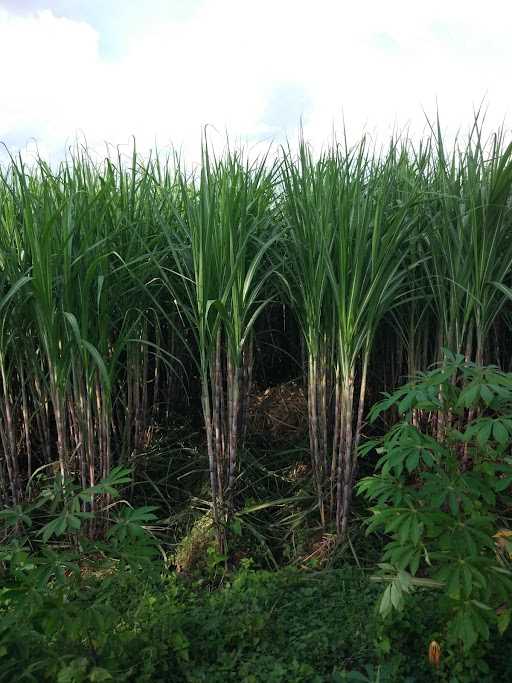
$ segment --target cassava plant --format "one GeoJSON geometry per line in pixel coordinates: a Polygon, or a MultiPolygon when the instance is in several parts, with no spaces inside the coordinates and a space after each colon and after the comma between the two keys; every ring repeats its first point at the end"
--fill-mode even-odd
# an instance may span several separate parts
{"type": "Polygon", "coordinates": [[[366,442],[361,451],[367,455],[376,449],[379,456],[375,474],[359,481],[358,490],[372,505],[368,533],[379,531],[386,534],[387,540],[382,558],[380,579],[390,582],[382,596],[379,609],[385,616],[394,608],[401,608],[414,598],[409,594],[417,587],[436,589],[439,593],[438,609],[443,642],[468,651],[481,639],[489,639],[495,626],[502,632],[508,627],[511,613],[512,569],[507,553],[506,511],[512,503],[512,460],[510,449],[512,438],[512,376],[493,366],[482,367],[465,360],[462,355],[447,353],[440,367],[418,376],[373,407],[371,417],[374,422],[384,411],[396,410],[400,420],[384,437],[366,442]],[[439,413],[446,417],[443,432],[439,432],[434,417],[439,413]],[[414,410],[421,412],[421,420],[412,421],[414,410]]]}

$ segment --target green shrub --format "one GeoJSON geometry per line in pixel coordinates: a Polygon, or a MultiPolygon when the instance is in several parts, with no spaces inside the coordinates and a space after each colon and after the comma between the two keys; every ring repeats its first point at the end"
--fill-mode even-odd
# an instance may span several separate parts
{"type": "Polygon", "coordinates": [[[0,513],[7,539],[0,547],[0,681],[57,681],[61,683],[112,680],[109,670],[98,663],[108,657],[112,632],[119,626],[128,605],[126,590],[139,584],[143,587],[159,575],[158,551],[155,541],[142,526],[156,519],[151,508],[116,507],[103,541],[90,538],[90,521],[104,521],[99,513],[94,514],[86,508],[94,501],[118,498],[120,487],[130,481],[130,471],[117,467],[98,484],[83,491],[71,482],[54,481],[52,486],[46,487],[32,503],[4,510],[0,513]],[[123,588],[125,605],[114,607],[113,598],[119,587],[123,588]]]}
{"type": "Polygon", "coordinates": [[[359,668],[374,660],[376,623],[371,617],[377,591],[361,573],[353,569],[311,575],[287,569],[276,573],[252,570],[246,566],[219,589],[210,593],[174,574],[156,580],[146,579],[129,570],[118,570],[110,576],[92,575],[80,584],[50,585],[24,601],[2,601],[0,680],[85,682],[100,680],[149,682],[153,681],[200,682],[243,681],[247,683],[272,681],[291,683],[332,681],[335,671],[359,668]]]}
{"type": "MultiPolygon", "coordinates": [[[[436,588],[437,635],[446,651],[444,665],[451,675],[474,675],[477,652],[486,650],[482,643],[509,626],[512,584],[506,534],[502,538],[502,553],[497,545],[495,535],[503,526],[501,512],[511,505],[512,461],[510,450],[512,427],[512,376],[492,367],[482,368],[464,361],[463,357],[448,355],[442,367],[425,374],[388,396],[372,410],[372,419],[394,406],[403,418],[382,438],[371,441],[365,447],[366,452],[376,447],[380,455],[375,474],[362,480],[357,487],[374,505],[368,531],[383,530],[389,537],[382,559],[382,579],[389,581],[380,601],[380,611],[387,616],[393,609],[411,605],[410,595],[417,586],[436,588]]],[[[449,680],[475,680],[470,677],[449,680]]]]}

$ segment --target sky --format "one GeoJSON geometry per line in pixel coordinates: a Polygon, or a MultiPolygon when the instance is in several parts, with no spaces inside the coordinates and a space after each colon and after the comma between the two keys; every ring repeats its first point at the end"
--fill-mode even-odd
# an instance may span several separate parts
{"type": "Polygon", "coordinates": [[[312,144],[319,148],[344,127],[356,138],[363,132],[383,141],[395,130],[408,130],[412,136],[420,136],[437,111],[448,134],[469,128],[475,111],[483,102],[488,130],[508,121],[511,107],[512,41],[512,3],[507,1],[409,0],[143,0],[0,0],[0,140],[12,151],[59,159],[78,138],[94,150],[129,149],[133,135],[139,150],[179,148],[192,161],[197,157],[204,125],[214,138],[235,140],[254,147],[296,139],[300,126],[312,144]]]}

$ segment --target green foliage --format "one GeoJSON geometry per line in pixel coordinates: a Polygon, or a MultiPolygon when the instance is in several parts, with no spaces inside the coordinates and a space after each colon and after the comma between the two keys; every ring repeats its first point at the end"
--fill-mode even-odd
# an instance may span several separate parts
{"type": "Polygon", "coordinates": [[[334,673],[358,667],[374,657],[375,623],[367,622],[377,592],[361,573],[352,570],[310,575],[291,570],[275,573],[252,570],[248,562],[216,592],[198,591],[197,584],[181,580],[174,574],[146,580],[118,567],[113,575],[91,577],[80,585],[69,585],[66,592],[55,591],[55,586],[40,590],[40,602],[26,616],[22,611],[26,607],[14,601],[8,609],[1,607],[10,616],[2,629],[3,665],[0,681],[89,681],[93,680],[207,682],[288,683],[335,681],[334,673]]]}
{"type": "Polygon", "coordinates": [[[121,680],[97,663],[103,652],[108,651],[110,633],[120,622],[120,612],[112,600],[118,585],[146,584],[150,577],[158,576],[158,564],[154,561],[158,551],[154,540],[143,527],[155,519],[154,507],[124,508],[113,515],[107,534],[108,542],[89,538],[87,524],[94,516],[83,508],[94,499],[116,499],[119,495],[119,488],[131,480],[129,469],[117,467],[98,485],[82,491],[70,482],[61,482],[57,476],[51,488],[43,490],[33,503],[2,512],[5,530],[12,534],[0,547],[0,680],[84,682],[121,680]]]}
{"type": "Polygon", "coordinates": [[[385,619],[379,619],[377,644],[377,659],[384,662],[395,674],[395,681],[412,681],[429,683],[434,680],[445,681],[451,683],[491,683],[508,680],[512,672],[510,659],[508,655],[511,641],[511,631],[488,641],[481,640],[477,646],[468,651],[461,651],[460,647],[452,645],[445,641],[446,631],[446,615],[439,608],[439,596],[437,591],[420,590],[415,592],[414,599],[407,600],[406,609],[399,611],[395,610],[385,619]],[[427,658],[429,644],[433,639],[441,644],[441,665],[439,669],[434,669],[427,658]]]}
{"type": "MultiPolygon", "coordinates": [[[[512,432],[512,376],[492,367],[480,367],[448,353],[442,366],[419,377],[385,398],[371,410],[373,419],[393,406],[402,418],[384,437],[367,442],[362,450],[367,453],[376,448],[380,457],[376,466],[377,473],[360,481],[357,489],[373,503],[367,533],[382,531],[389,536],[381,562],[381,579],[389,582],[381,598],[380,611],[384,616],[411,603],[410,595],[418,586],[437,590],[436,607],[443,623],[442,640],[452,648],[463,645],[464,657],[477,644],[508,627],[509,599],[512,589],[512,575],[506,552],[500,554],[495,536],[502,526],[501,513],[511,505],[512,459],[509,454],[510,436],[512,432]]],[[[507,550],[507,535],[503,534],[503,547],[507,550]]]]}
{"type": "MultiPolygon", "coordinates": [[[[379,588],[355,568],[309,573],[288,569],[277,572],[255,571],[247,559],[235,574],[227,575],[221,588],[204,590],[203,584],[163,571],[161,563],[154,561],[153,572],[138,572],[118,561],[95,572],[47,582],[24,600],[2,594],[0,612],[0,681],[69,681],[79,683],[102,681],[216,683],[232,682],[257,683],[337,683],[343,681],[374,683],[431,683],[432,673],[425,656],[430,638],[439,632],[440,623],[433,594],[420,594],[409,612],[394,615],[390,630],[382,631],[373,609],[379,588]]],[[[456,680],[473,681],[502,681],[510,672],[506,642],[503,653],[485,648],[487,662],[471,660],[479,677],[456,680]]],[[[456,668],[456,657],[449,662],[456,668]]]]}
{"type": "Polygon", "coordinates": [[[257,160],[233,147],[216,158],[204,140],[201,168],[193,175],[180,161],[118,157],[95,165],[84,148],[53,169],[40,158],[30,170],[19,157],[0,170],[0,523],[5,533],[0,551],[0,680],[138,680],[221,681],[432,680],[424,653],[431,637],[443,642],[442,675],[489,678],[490,636],[506,631],[511,618],[510,537],[505,511],[510,509],[512,410],[512,379],[494,367],[474,367],[458,356],[387,397],[372,413],[402,417],[382,440],[367,443],[362,453],[381,449],[377,472],[359,485],[374,505],[370,530],[382,532],[368,552],[355,549],[348,516],[366,402],[382,385],[394,387],[405,366],[410,374],[440,359],[443,344],[480,362],[485,357],[509,368],[512,243],[512,149],[500,130],[485,144],[478,116],[468,138],[446,153],[439,126],[424,143],[395,138],[380,154],[365,139],[353,147],[336,143],[317,156],[301,141],[296,158],[290,148],[257,160]],[[267,315],[270,302],[279,313],[285,347],[276,350],[307,375],[309,447],[254,455],[243,449],[253,369],[265,364],[260,326],[273,346],[281,346],[267,315]],[[376,589],[359,576],[348,591],[347,574],[255,573],[251,566],[273,566],[302,557],[311,569],[335,523],[338,532],[337,559],[345,547],[365,565],[386,537],[381,578],[387,582],[380,606],[395,630],[380,634],[368,607],[376,589]],[[186,405],[187,418],[203,409],[205,432],[191,446],[176,438],[172,459],[160,451],[160,477],[153,482],[142,453],[186,405]],[[116,464],[134,461],[151,492],[141,491],[140,506],[118,494],[130,475],[116,464]],[[152,532],[158,534],[179,568],[195,566],[183,579],[167,576],[152,532]],[[166,506],[173,539],[154,527],[154,501],[166,506]],[[199,514],[204,516],[179,544],[179,533],[199,514]],[[214,550],[210,540],[215,531],[226,543],[214,550]],[[37,497],[42,472],[54,472],[37,497]],[[184,511],[176,509],[193,495],[195,504],[184,511]],[[411,632],[422,645],[417,654],[411,632]]]}

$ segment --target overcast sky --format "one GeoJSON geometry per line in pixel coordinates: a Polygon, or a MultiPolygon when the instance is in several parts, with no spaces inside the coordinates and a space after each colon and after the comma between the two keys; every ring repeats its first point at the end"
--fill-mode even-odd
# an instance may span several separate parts
{"type": "Polygon", "coordinates": [[[85,135],[91,147],[100,148],[104,143],[127,144],[134,134],[141,150],[173,143],[195,158],[203,125],[250,143],[295,137],[301,117],[306,135],[316,146],[328,140],[334,128],[339,130],[344,119],[353,136],[365,130],[382,139],[394,128],[407,126],[415,136],[425,127],[425,112],[433,116],[438,105],[443,125],[450,131],[468,126],[475,108],[485,99],[489,129],[510,116],[512,61],[512,3],[499,0],[430,0],[426,2],[380,0],[85,0],[0,0],[0,139],[13,150],[22,149],[34,138],[41,153],[57,159],[77,135],[85,135]]]}

